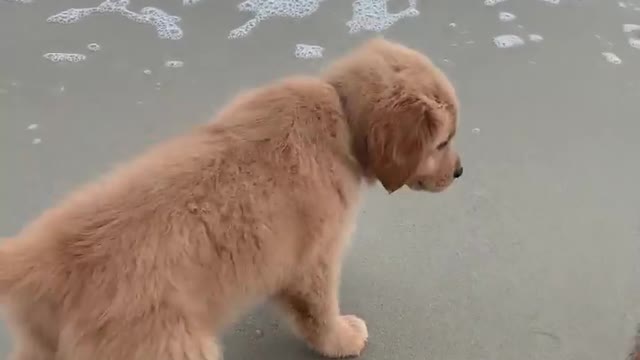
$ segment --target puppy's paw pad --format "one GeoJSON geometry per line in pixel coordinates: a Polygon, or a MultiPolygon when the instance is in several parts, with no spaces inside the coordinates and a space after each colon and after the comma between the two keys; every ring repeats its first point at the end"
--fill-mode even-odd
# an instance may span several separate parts
{"type": "Polygon", "coordinates": [[[366,324],[362,319],[352,315],[340,316],[338,320],[335,331],[331,336],[331,340],[327,343],[323,352],[327,356],[335,358],[350,357],[359,356],[365,348],[368,338],[368,332],[366,324]]]}
{"type": "Polygon", "coordinates": [[[362,338],[363,341],[366,342],[368,338],[368,330],[365,321],[353,315],[347,315],[341,316],[341,320],[343,320],[350,328],[354,330],[358,337],[362,338]]]}

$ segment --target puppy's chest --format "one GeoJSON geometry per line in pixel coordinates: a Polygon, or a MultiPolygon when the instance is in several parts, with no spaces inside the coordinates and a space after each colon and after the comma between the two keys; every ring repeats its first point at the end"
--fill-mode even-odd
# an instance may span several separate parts
{"type": "Polygon", "coordinates": [[[354,229],[360,201],[360,192],[357,182],[347,182],[331,179],[313,198],[301,203],[299,222],[305,235],[301,237],[306,240],[301,243],[302,256],[308,257],[331,248],[341,247],[347,241],[354,229]]]}

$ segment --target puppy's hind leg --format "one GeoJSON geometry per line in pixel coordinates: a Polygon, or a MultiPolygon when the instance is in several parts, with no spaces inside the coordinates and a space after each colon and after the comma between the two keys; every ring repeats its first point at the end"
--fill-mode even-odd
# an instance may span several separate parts
{"type": "Polygon", "coordinates": [[[68,328],[61,336],[61,344],[57,359],[64,360],[222,360],[222,353],[216,340],[210,332],[199,326],[194,326],[183,319],[166,317],[155,313],[154,319],[146,318],[134,324],[113,323],[109,326],[87,332],[80,327],[78,332],[68,328]]]}
{"type": "Polygon", "coordinates": [[[365,322],[357,317],[350,315],[340,315],[338,301],[338,292],[340,265],[338,259],[331,259],[323,258],[296,277],[296,281],[279,293],[275,300],[290,316],[296,331],[313,349],[323,355],[334,358],[356,356],[360,355],[366,345],[368,333],[365,322]]]}
{"type": "Polygon", "coordinates": [[[7,309],[9,311],[8,322],[14,341],[14,348],[9,356],[9,360],[54,360],[56,356],[57,346],[57,321],[50,310],[44,303],[37,307],[27,306],[26,302],[22,304],[8,304],[7,309]]]}
{"type": "Polygon", "coordinates": [[[43,338],[33,333],[22,332],[21,334],[16,334],[15,341],[15,347],[12,351],[9,357],[9,360],[54,360],[56,355],[55,347],[51,347],[43,338]]]}

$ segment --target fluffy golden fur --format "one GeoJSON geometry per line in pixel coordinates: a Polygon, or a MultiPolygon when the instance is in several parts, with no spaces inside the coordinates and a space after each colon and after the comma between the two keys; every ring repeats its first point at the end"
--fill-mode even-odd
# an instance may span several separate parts
{"type": "Polygon", "coordinates": [[[362,352],[368,337],[365,322],[354,316],[339,313],[338,288],[342,251],[353,230],[362,184],[379,180],[390,193],[406,185],[416,190],[441,191],[462,173],[459,158],[450,144],[456,128],[458,103],[451,83],[426,57],[407,47],[375,38],[338,61],[317,77],[292,77],[243,94],[222,110],[213,122],[151,149],[141,156],[73,194],[0,246],[0,292],[16,342],[12,360],[216,360],[222,357],[215,335],[244,311],[258,302],[272,300],[288,314],[297,334],[319,353],[331,357],[354,356],[362,352]]]}

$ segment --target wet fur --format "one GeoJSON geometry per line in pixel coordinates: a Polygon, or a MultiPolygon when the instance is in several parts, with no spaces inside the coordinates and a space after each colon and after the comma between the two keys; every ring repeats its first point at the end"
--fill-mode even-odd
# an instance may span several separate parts
{"type": "Polygon", "coordinates": [[[366,324],[357,317],[340,315],[338,302],[341,256],[354,227],[362,184],[379,180],[390,193],[405,185],[421,190],[441,191],[451,183],[460,159],[450,145],[436,151],[436,145],[455,131],[458,104],[453,89],[445,76],[422,55],[403,46],[375,38],[330,66],[321,76],[289,78],[243,94],[221,111],[213,122],[160,145],[69,196],[0,247],[0,290],[15,341],[12,360],[216,360],[222,357],[216,334],[254,304],[270,300],[282,307],[298,334],[317,352],[332,357],[360,355],[368,338],[366,324]]]}

